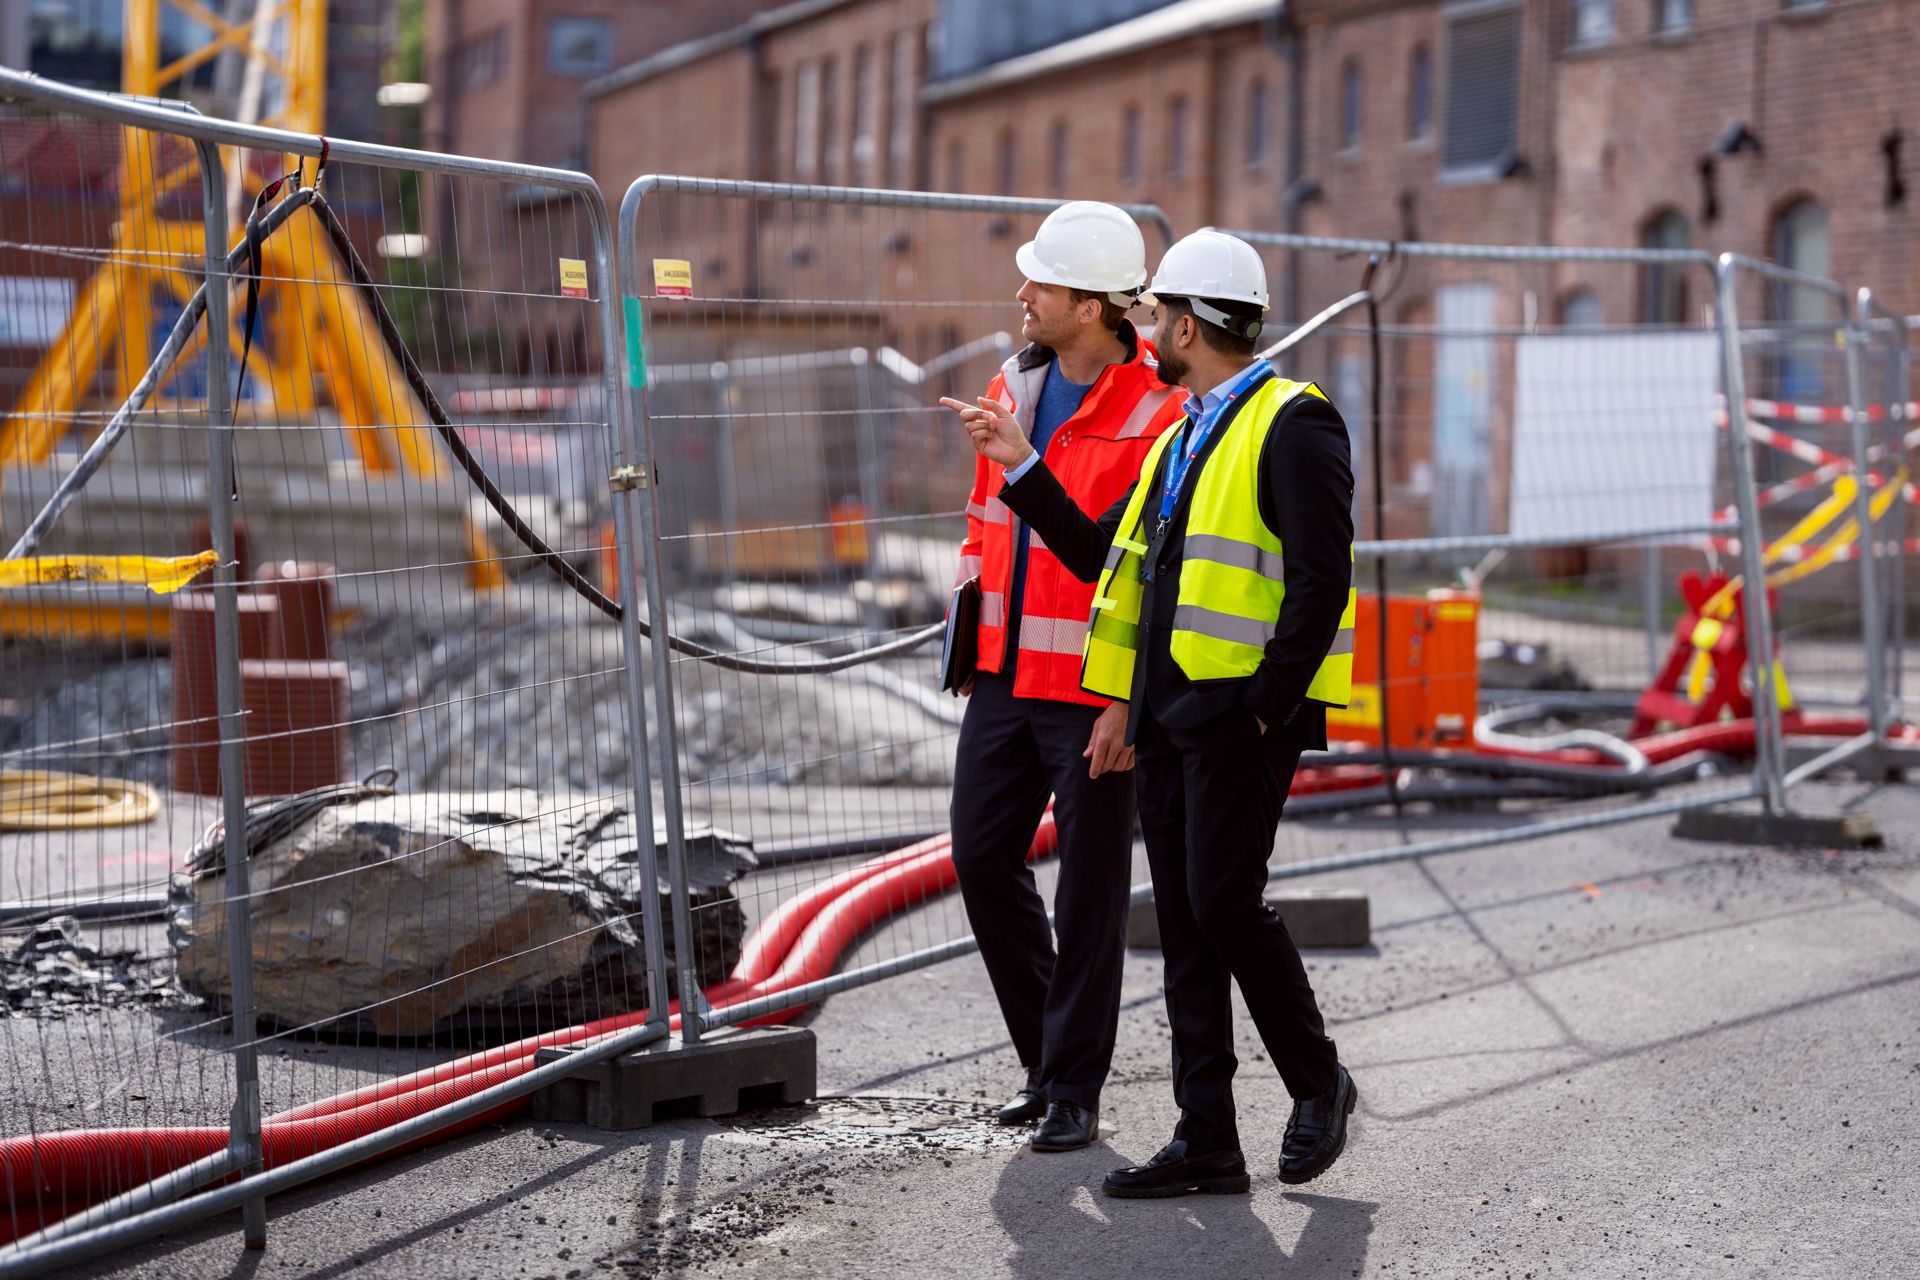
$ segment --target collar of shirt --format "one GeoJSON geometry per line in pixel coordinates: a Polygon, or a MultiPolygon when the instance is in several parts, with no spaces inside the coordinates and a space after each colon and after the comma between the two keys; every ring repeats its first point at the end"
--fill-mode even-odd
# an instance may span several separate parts
{"type": "Polygon", "coordinates": [[[1227,404],[1244,391],[1247,386],[1271,370],[1270,361],[1257,359],[1245,369],[1212,388],[1202,398],[1189,393],[1182,406],[1188,424],[1179,441],[1183,453],[1190,453],[1196,442],[1204,439],[1214,420],[1227,404]]]}

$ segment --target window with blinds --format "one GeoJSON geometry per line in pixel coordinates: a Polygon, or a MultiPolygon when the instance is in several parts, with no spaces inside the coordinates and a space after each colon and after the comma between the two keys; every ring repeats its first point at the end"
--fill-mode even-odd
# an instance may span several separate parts
{"type": "Polygon", "coordinates": [[[1518,5],[1494,7],[1475,5],[1446,15],[1445,95],[1441,162],[1447,176],[1501,176],[1513,159],[1517,148],[1522,14],[1518,5]]]}

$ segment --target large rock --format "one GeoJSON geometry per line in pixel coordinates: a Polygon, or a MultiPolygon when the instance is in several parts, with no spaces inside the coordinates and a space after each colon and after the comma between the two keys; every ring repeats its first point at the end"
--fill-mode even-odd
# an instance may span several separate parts
{"type": "MultiPolygon", "coordinates": [[[[647,986],[641,912],[645,894],[658,894],[669,956],[675,955],[662,845],[657,885],[641,872],[633,814],[606,802],[513,791],[462,795],[406,794],[372,797],[318,810],[255,849],[250,865],[254,1002],[264,1025],[388,1037],[426,1037],[455,1032],[529,1033],[645,1007],[647,986]]],[[[729,885],[755,863],[748,842],[707,828],[688,835],[695,941],[692,958],[702,986],[726,977],[739,956],[745,919],[729,885]]],[[[182,987],[225,1008],[230,999],[224,863],[216,845],[197,859],[211,869],[175,878],[170,928],[182,987]]]]}

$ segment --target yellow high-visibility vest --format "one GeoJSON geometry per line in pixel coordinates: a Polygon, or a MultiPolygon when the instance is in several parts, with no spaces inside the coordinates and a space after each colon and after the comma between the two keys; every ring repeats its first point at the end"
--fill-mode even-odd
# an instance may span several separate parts
{"type": "MultiPolygon", "coordinates": [[[[1274,377],[1262,383],[1241,406],[1195,480],[1188,512],[1171,645],[1174,661],[1191,681],[1245,678],[1256,670],[1276,629],[1285,592],[1283,540],[1261,518],[1258,499],[1259,465],[1264,444],[1281,410],[1299,394],[1327,398],[1315,385],[1274,377]]],[[[1147,456],[1096,587],[1083,655],[1082,685],[1095,694],[1122,700],[1130,698],[1142,626],[1142,568],[1148,549],[1144,513],[1160,496],[1154,480],[1162,458],[1186,424],[1184,418],[1169,426],[1147,456]]],[[[1347,706],[1351,696],[1357,594],[1350,584],[1337,636],[1308,686],[1307,698],[1335,706],[1347,706]]]]}

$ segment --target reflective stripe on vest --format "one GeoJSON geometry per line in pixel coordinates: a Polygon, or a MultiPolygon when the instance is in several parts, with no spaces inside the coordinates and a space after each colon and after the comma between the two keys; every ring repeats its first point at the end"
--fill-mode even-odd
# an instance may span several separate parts
{"type": "Polygon", "coordinates": [[[980,604],[980,624],[987,626],[1002,627],[1006,625],[1007,607],[1007,598],[1005,592],[982,592],[980,604]]]}
{"type": "Polygon", "coordinates": [[[1018,647],[1022,652],[1075,655],[1082,653],[1088,626],[1085,620],[1073,618],[1054,618],[1035,616],[1023,616],[1019,626],[1018,647]]]}
{"type": "MultiPolygon", "coordinates": [[[[1196,481],[1188,509],[1170,649],[1182,672],[1192,681],[1245,678],[1256,670],[1275,631],[1285,594],[1283,543],[1259,515],[1258,462],[1273,422],[1292,399],[1300,394],[1323,395],[1315,386],[1274,377],[1252,392],[1208,457],[1196,481]]],[[[1083,661],[1082,684],[1091,692],[1114,698],[1131,697],[1144,591],[1140,578],[1144,519],[1161,459],[1182,426],[1178,421],[1162,435],[1146,459],[1097,587],[1083,661]]],[[[1344,707],[1351,697],[1353,634],[1357,597],[1350,584],[1338,632],[1306,692],[1311,699],[1344,707]]]]}

